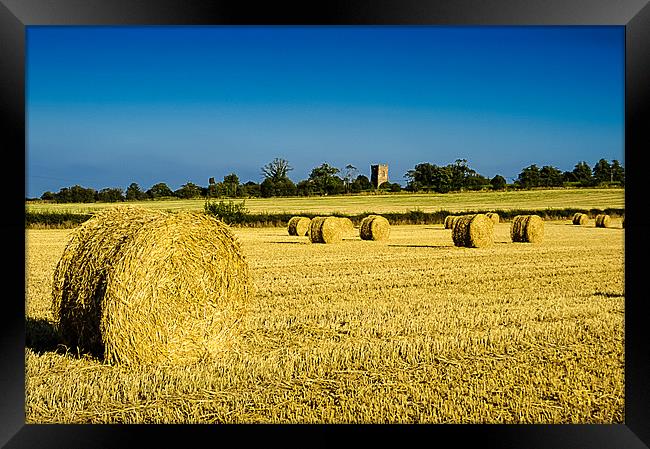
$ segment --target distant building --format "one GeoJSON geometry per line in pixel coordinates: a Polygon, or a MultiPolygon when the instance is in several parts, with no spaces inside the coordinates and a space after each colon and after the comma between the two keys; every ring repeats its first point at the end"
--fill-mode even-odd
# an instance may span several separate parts
{"type": "Polygon", "coordinates": [[[371,165],[371,182],[374,188],[378,188],[382,184],[385,182],[388,182],[388,164],[378,164],[376,165],[371,165]]]}

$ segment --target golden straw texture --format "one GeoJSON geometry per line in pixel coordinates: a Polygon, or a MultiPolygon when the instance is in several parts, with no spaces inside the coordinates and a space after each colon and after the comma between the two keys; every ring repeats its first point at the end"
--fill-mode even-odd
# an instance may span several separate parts
{"type": "Polygon", "coordinates": [[[453,223],[455,216],[449,215],[445,217],[444,226],[445,229],[452,229],[453,227],[453,223]]]}
{"type": "Polygon", "coordinates": [[[311,220],[307,217],[295,216],[290,219],[288,223],[288,234],[294,236],[306,236],[308,231],[311,220]]]}
{"type": "Polygon", "coordinates": [[[452,231],[452,239],[455,246],[477,248],[491,246],[494,240],[493,232],[494,226],[494,222],[484,214],[463,215],[456,219],[452,231]]]}
{"type": "Polygon", "coordinates": [[[309,236],[311,243],[335,243],[341,241],[343,232],[341,221],[337,217],[327,216],[320,216],[311,220],[309,231],[309,236]]]}
{"type": "Polygon", "coordinates": [[[388,240],[390,233],[390,223],[385,217],[377,215],[371,215],[363,219],[360,229],[360,238],[363,240],[370,240],[377,241],[388,240]]]}
{"type": "Polygon", "coordinates": [[[595,223],[596,227],[606,228],[609,227],[610,223],[611,220],[609,215],[603,214],[598,214],[595,219],[595,223]]]}
{"type": "Polygon", "coordinates": [[[140,364],[188,364],[203,360],[227,350],[249,294],[249,277],[248,266],[237,241],[228,226],[213,217],[197,212],[164,213],[129,207],[117,207],[98,212],[74,233],[55,271],[53,294],[55,315],[61,335],[67,345],[100,355],[109,363],[140,364]]]}
{"type": "Polygon", "coordinates": [[[539,243],[543,240],[544,232],[544,222],[542,218],[536,215],[519,215],[514,217],[511,227],[511,239],[513,242],[528,243],[539,243]]]}
{"type": "Polygon", "coordinates": [[[573,217],[572,222],[574,225],[584,225],[588,223],[588,215],[583,213],[575,213],[573,217]]]}

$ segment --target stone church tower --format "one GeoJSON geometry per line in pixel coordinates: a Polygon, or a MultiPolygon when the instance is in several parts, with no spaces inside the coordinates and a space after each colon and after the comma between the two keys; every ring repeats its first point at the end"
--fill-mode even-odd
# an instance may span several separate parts
{"type": "Polygon", "coordinates": [[[379,164],[377,165],[371,165],[371,182],[374,188],[378,188],[381,184],[388,181],[388,164],[379,164]]]}

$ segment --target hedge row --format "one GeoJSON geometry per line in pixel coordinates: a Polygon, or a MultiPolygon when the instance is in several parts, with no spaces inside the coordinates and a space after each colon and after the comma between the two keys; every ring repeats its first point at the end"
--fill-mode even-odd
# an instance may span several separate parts
{"type": "MultiPolygon", "coordinates": [[[[443,211],[427,212],[416,210],[400,213],[380,213],[393,225],[410,224],[443,224],[447,215],[457,215],[492,212],[497,213],[502,221],[508,221],[517,215],[523,215],[536,214],[546,220],[570,219],[577,212],[587,213],[591,218],[599,214],[605,214],[615,217],[623,216],[625,209],[621,208],[591,209],[565,208],[567,209],[526,209],[504,210],[477,210],[458,212],[443,211]]],[[[331,215],[350,218],[357,226],[365,216],[375,213],[369,211],[359,214],[348,214],[334,213],[330,214],[302,213],[256,213],[238,214],[230,219],[224,219],[233,226],[252,227],[286,227],[290,218],[297,215],[313,218],[319,215],[331,215]]],[[[73,228],[90,218],[93,214],[85,214],[50,212],[25,212],[25,228],[73,228]]]]}

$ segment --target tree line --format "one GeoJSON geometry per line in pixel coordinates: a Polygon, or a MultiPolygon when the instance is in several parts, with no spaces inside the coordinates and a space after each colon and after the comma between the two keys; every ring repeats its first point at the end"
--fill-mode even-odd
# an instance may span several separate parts
{"type": "MultiPolygon", "coordinates": [[[[211,177],[207,187],[188,182],[174,191],[164,182],[157,183],[144,191],[135,181],[126,188],[106,188],[98,190],[77,185],[62,188],[56,193],[48,191],[41,196],[42,200],[62,203],[115,202],[149,200],[168,198],[188,199],[201,197],[206,198],[237,198],[295,196],[312,196],[367,192],[376,190],[368,177],[359,173],[357,168],[349,163],[343,170],[325,163],[312,169],[308,178],[295,183],[287,176],[292,169],[286,159],[276,158],[262,167],[261,172],[264,179],[260,184],[250,181],[242,184],[235,173],[230,173],[217,182],[211,177]]],[[[382,191],[398,192],[404,190],[411,192],[431,192],[442,193],[467,190],[484,190],[527,189],[539,187],[591,187],[601,185],[625,185],[625,170],[617,160],[610,162],[601,158],[592,168],[584,161],[577,163],[572,171],[564,171],[552,166],[537,167],[536,163],[524,168],[510,185],[503,176],[497,174],[490,179],[478,173],[470,167],[465,159],[458,159],[452,164],[440,166],[426,162],[418,164],[404,175],[408,183],[403,187],[397,183],[385,182],[377,188],[382,191]]]]}

